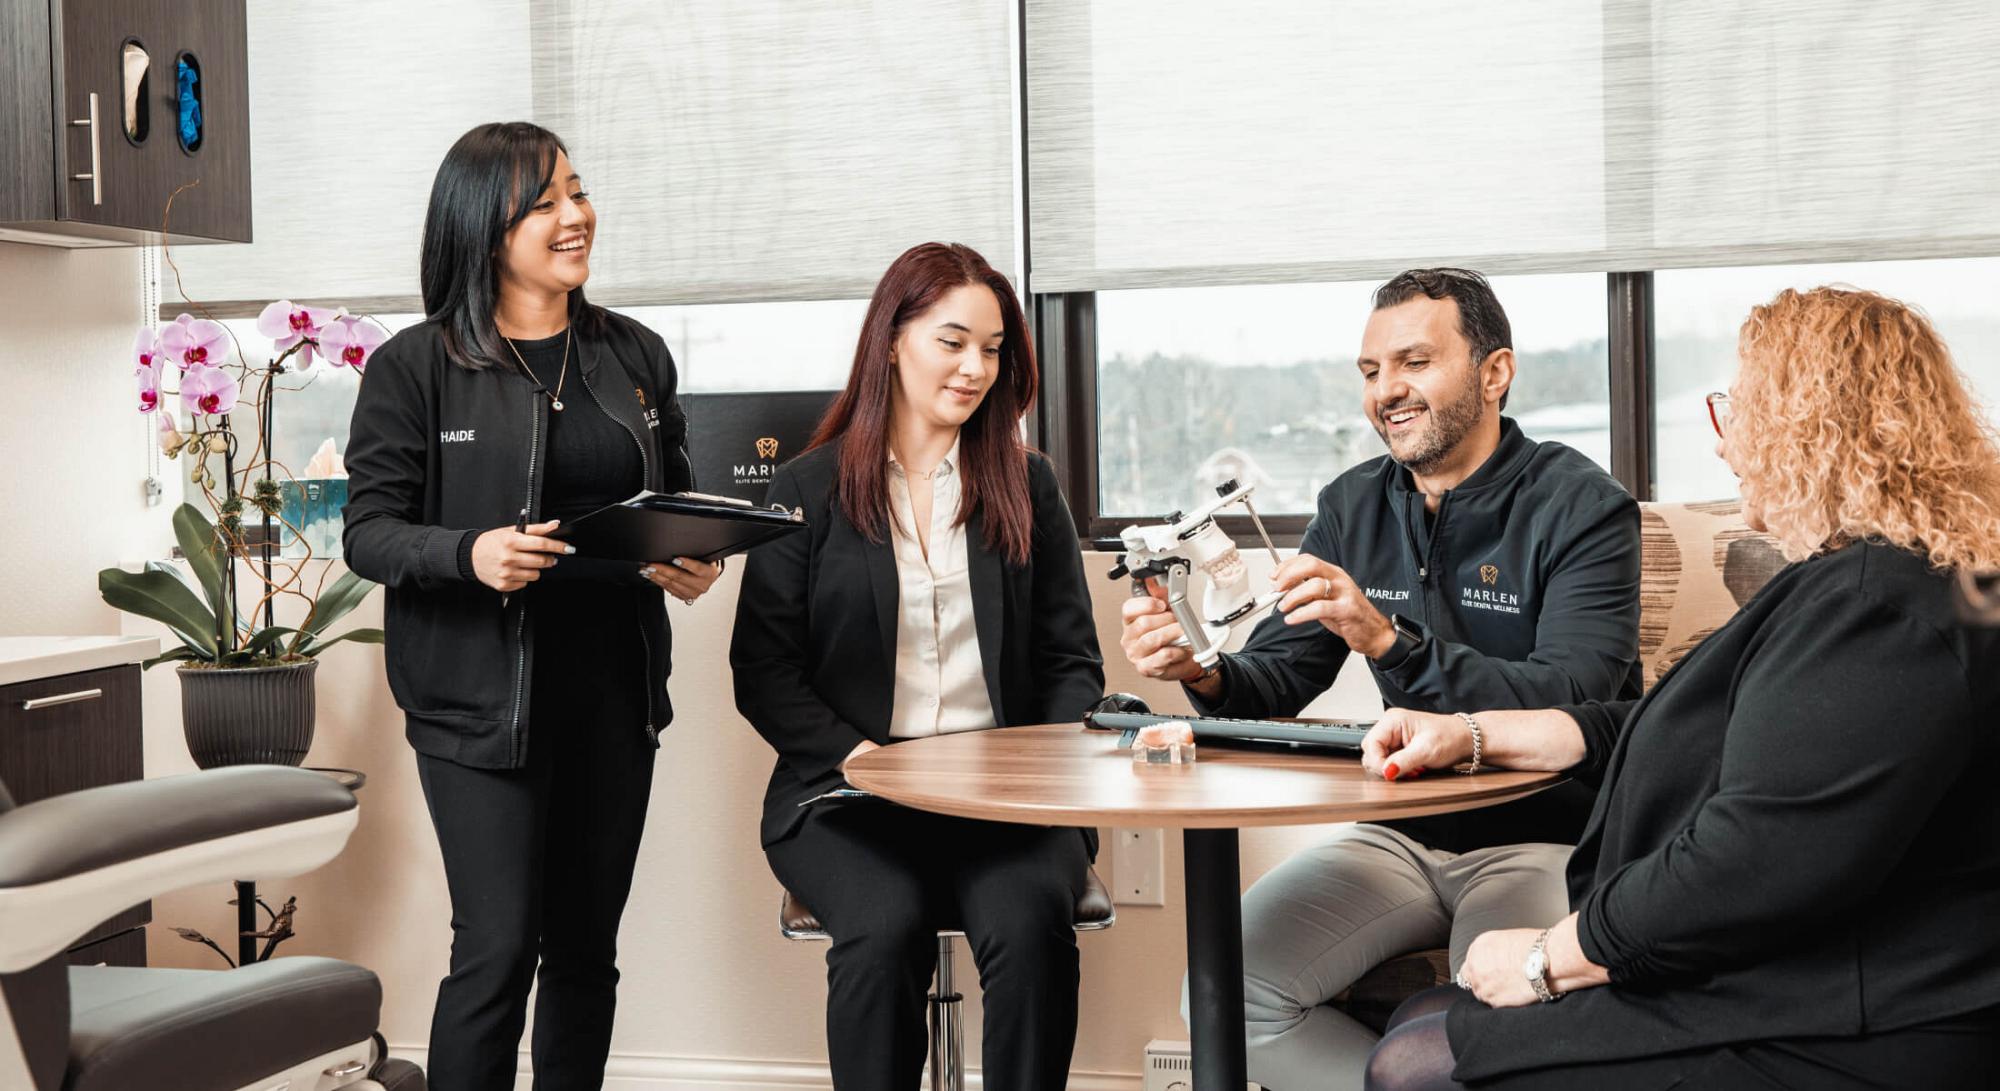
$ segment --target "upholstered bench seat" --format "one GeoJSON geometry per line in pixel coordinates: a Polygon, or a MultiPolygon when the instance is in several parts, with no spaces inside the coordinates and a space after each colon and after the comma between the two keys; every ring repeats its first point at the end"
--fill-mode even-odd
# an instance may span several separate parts
{"type": "Polygon", "coordinates": [[[195,970],[93,966],[68,969],[71,1007],[66,1091],[196,1091],[241,1087],[298,1062],[368,1040],[377,1028],[382,992],[375,974],[350,963],[315,957],[287,957],[230,970],[195,970]]]}

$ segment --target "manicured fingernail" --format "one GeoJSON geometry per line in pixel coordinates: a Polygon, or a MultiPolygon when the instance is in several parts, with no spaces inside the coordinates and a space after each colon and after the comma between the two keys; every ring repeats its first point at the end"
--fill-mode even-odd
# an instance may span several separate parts
{"type": "Polygon", "coordinates": [[[549,567],[553,567],[559,562],[559,558],[551,556],[549,560],[549,567]]]}
{"type": "Polygon", "coordinates": [[[678,569],[686,569],[679,558],[670,559],[667,563],[678,569]]]}
{"type": "Polygon", "coordinates": [[[1385,766],[1384,773],[1386,779],[1392,781],[1399,779],[1400,774],[1400,770],[1397,764],[1390,763],[1385,766]]]}
{"type": "Polygon", "coordinates": [[[564,553],[567,554],[575,554],[577,549],[573,546],[565,546],[564,553]]]}
{"type": "Polygon", "coordinates": [[[642,577],[651,579],[655,571],[653,567],[648,566],[640,568],[639,573],[642,577]]]}

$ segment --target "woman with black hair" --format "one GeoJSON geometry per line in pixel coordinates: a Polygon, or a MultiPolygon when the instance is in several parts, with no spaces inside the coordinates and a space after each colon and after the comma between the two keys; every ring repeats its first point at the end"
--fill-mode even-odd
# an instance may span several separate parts
{"type": "Polygon", "coordinates": [[[928,243],[904,252],[884,275],[867,310],[847,386],[829,409],[808,449],[773,476],[770,499],[806,510],[809,530],[753,550],[744,575],[731,654],[737,707],[778,753],[763,807],[762,840],[773,873],[815,911],[829,933],[827,1030],[833,1082],[842,1091],[915,1087],[926,1051],[924,992],[938,953],[933,932],[946,920],[965,930],[984,989],[983,1086],[996,1091],[1034,1091],[1065,1086],[1076,1027],[1079,965],[1072,921],[1095,847],[1094,832],[977,821],[914,811],[879,800],[829,797],[850,757],[910,738],[1008,725],[1073,721],[1102,697],[1104,676],[1074,525],[1048,459],[1024,447],[1019,423],[1035,397],[1037,373],[1021,310],[1010,283],[969,247],[928,243]]]}
{"type": "Polygon", "coordinates": [[[453,905],[451,967],[438,992],[429,1049],[430,1087],[442,1090],[512,1088],[529,987],[539,973],[533,1051],[536,1086],[544,1091],[600,1086],[615,1006],[615,942],[647,809],[658,732],[669,722],[670,634],[662,591],[690,604],[710,587],[721,568],[681,557],[641,566],[581,555],[548,535],[561,523],[644,490],[675,491],[692,487],[672,358],[656,333],[584,301],[597,217],[558,137],[529,123],[477,126],[453,145],[435,177],[422,242],[421,283],[427,320],[391,338],[374,357],[352,416],[344,555],[353,571],[386,585],[387,668],[441,847],[453,905]]]}

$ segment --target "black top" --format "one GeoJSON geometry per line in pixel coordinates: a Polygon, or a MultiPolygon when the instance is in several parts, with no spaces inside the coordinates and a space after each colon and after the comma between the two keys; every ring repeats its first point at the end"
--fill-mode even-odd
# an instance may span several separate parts
{"type": "MultiPolygon", "coordinates": [[[[760,837],[766,846],[791,835],[805,815],[799,804],[842,783],[838,765],[863,739],[889,746],[900,582],[890,542],[869,543],[832,502],[836,450],[830,445],[807,452],[776,471],[769,489],[769,502],[804,509],[809,529],[755,548],[747,556],[730,654],[737,708],[778,754],[765,799],[760,837]]],[[[1075,526],[1047,459],[1031,452],[1028,456],[1034,530],[1029,561],[1018,568],[985,546],[982,518],[976,511],[967,523],[967,553],[976,632],[992,709],[1000,726],[1075,721],[1103,695],[1104,675],[1075,526]]]]}
{"type": "MultiPolygon", "coordinates": [[[[544,685],[565,682],[564,693],[590,692],[591,687],[642,685],[634,673],[642,669],[638,636],[639,596],[650,593],[650,586],[635,579],[637,565],[610,570],[566,556],[520,593],[532,599],[531,619],[537,634],[536,681],[544,685]]],[[[532,381],[550,396],[560,393],[564,409],[548,413],[539,521],[572,519],[629,498],[641,489],[644,477],[640,450],[579,379],[575,348],[566,332],[551,337],[511,342],[532,381]]]]}
{"type": "Polygon", "coordinates": [[[599,508],[629,499],[643,487],[643,466],[639,449],[578,378],[579,364],[573,357],[565,374],[565,355],[574,356],[574,345],[565,345],[569,335],[565,332],[544,339],[512,341],[534,381],[549,394],[559,393],[565,409],[549,415],[540,522],[555,518],[567,522],[599,508]]]}
{"type": "Polygon", "coordinates": [[[1670,670],[1642,701],[1574,707],[1589,750],[1573,776],[1602,783],[1601,794],[1569,867],[1583,953],[1611,971],[1613,985],[1580,991],[1556,1004],[1495,1011],[1471,1001],[1454,1006],[1448,1023],[1461,1081],[1536,1067],[1642,1056],[1769,1038],[1852,1035],[1903,1028],[2000,1004],[2000,715],[2000,629],[1964,628],[1954,614],[1955,583],[1910,552],[1860,543],[1784,569],[1727,624],[1670,670]]]}
{"type": "MultiPolygon", "coordinates": [[[[1415,649],[1398,662],[1369,664],[1386,705],[1439,712],[1543,707],[1582,701],[1636,697],[1641,689],[1638,650],[1640,527],[1637,504],[1615,480],[1583,455],[1559,443],[1535,443],[1504,417],[1499,447],[1478,470],[1444,496],[1432,515],[1407,470],[1386,455],[1349,470],[1323,489],[1299,550],[1344,569],[1384,614],[1401,614],[1425,634],[1415,649]]],[[[1294,715],[1332,684],[1351,651],[1344,641],[1318,624],[1288,626],[1275,612],[1257,625],[1243,651],[1222,656],[1224,693],[1218,705],[1193,699],[1203,714],[1254,718],[1294,715]]],[[[1573,843],[1594,800],[1589,788],[1572,782],[1496,808],[1384,822],[1425,845],[1456,852],[1516,842],[1573,843]]]]}
{"type": "MultiPolygon", "coordinates": [[[[566,557],[534,592],[503,596],[475,580],[468,564],[473,543],[485,530],[513,526],[526,505],[532,522],[542,519],[552,418],[547,399],[514,367],[461,368],[444,351],[440,325],[430,320],[394,335],[375,355],[355,405],[347,459],[350,481],[344,536],[345,557],[353,572],[385,585],[385,667],[412,745],[427,755],[482,768],[519,767],[526,752],[537,626],[531,624],[546,590],[560,580],[592,578],[629,583],[638,604],[637,638],[643,641],[648,730],[657,730],[672,719],[666,692],[671,646],[663,594],[642,581],[633,565],[579,556],[566,557]]],[[[610,420],[642,463],[640,485],[658,492],[694,487],[685,449],[686,422],[675,401],[677,381],[671,358],[660,336],[622,315],[592,310],[578,324],[564,396],[567,415],[590,405],[610,420]]]]}

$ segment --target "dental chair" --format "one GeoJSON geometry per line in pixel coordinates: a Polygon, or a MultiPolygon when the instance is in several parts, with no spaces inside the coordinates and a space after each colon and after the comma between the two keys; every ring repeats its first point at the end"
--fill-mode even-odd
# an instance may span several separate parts
{"type": "Polygon", "coordinates": [[[201,883],[294,876],[321,866],[340,852],[357,822],[356,800],[348,790],[319,773],[274,766],[243,766],[77,791],[17,807],[0,784],[0,1089],[30,1091],[423,1091],[423,1075],[413,1064],[387,1058],[376,1029],[382,990],[374,973],[327,957],[289,957],[218,971],[65,965],[64,949],[103,920],[154,896],[201,883]]]}

